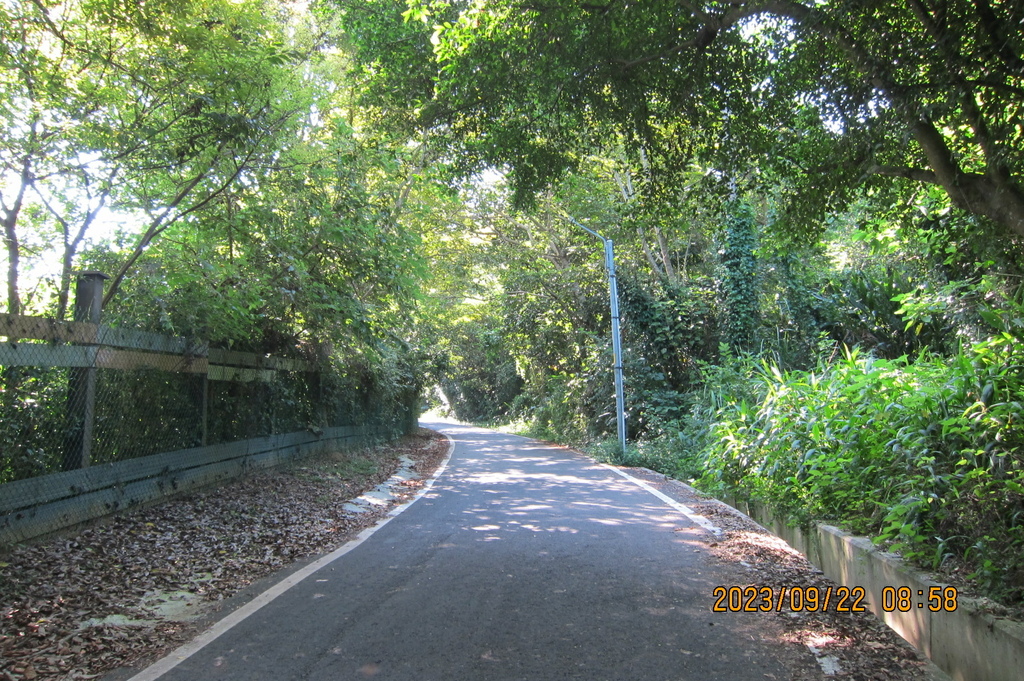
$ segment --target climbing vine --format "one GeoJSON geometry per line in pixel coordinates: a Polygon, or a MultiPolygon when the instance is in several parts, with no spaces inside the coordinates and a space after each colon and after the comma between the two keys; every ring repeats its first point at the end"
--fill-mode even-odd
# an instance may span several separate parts
{"type": "Polygon", "coordinates": [[[725,270],[722,282],[722,288],[726,311],[726,333],[729,344],[735,349],[741,351],[750,351],[756,348],[757,328],[760,316],[758,277],[758,267],[755,251],[757,244],[757,234],[753,208],[748,202],[738,201],[728,205],[725,234],[725,246],[722,252],[722,264],[725,270]]]}

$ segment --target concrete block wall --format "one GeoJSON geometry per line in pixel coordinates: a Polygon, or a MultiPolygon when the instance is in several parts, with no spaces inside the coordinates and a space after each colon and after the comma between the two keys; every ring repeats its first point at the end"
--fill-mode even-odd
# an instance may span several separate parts
{"type": "Polygon", "coordinates": [[[1021,681],[1024,677],[1024,623],[994,615],[982,600],[959,596],[957,610],[933,612],[917,604],[926,602],[930,586],[948,586],[905,564],[897,556],[878,550],[869,539],[851,535],[833,526],[819,524],[807,529],[791,526],[781,517],[763,505],[726,500],[727,504],[743,512],[791,545],[835,582],[848,587],[863,586],[867,595],[864,604],[893,630],[927,656],[941,669],[957,681],[1021,681]],[[908,587],[913,595],[913,606],[909,612],[885,612],[882,608],[882,592],[886,587],[908,587]]]}

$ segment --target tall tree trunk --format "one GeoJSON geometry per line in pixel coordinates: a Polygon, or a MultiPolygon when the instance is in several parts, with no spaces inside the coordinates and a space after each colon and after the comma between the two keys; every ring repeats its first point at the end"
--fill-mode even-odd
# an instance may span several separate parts
{"type": "MultiPolygon", "coordinates": [[[[17,315],[22,313],[19,286],[20,246],[18,238],[17,225],[26,192],[31,180],[31,168],[30,161],[27,157],[23,162],[19,190],[11,206],[3,205],[3,238],[8,258],[7,287],[7,310],[9,314],[17,315]]],[[[3,398],[3,406],[10,407],[16,403],[22,378],[22,368],[14,366],[7,366],[2,370],[3,398]]],[[[15,448],[19,453],[23,448],[23,443],[29,441],[27,430],[28,426],[23,424],[15,448]]],[[[18,338],[10,337],[8,342],[14,342],[18,338]]],[[[16,452],[12,451],[8,456],[14,456],[16,452]]]]}
{"type": "Polygon", "coordinates": [[[8,259],[7,286],[7,298],[8,314],[22,314],[19,286],[20,248],[17,229],[17,225],[26,192],[31,181],[31,169],[30,160],[26,158],[23,162],[18,192],[11,206],[4,206],[3,226],[4,230],[3,237],[8,259]]]}
{"type": "Polygon", "coordinates": [[[638,228],[637,232],[640,239],[640,243],[644,254],[653,272],[659,276],[664,276],[664,272],[648,246],[645,234],[642,228],[638,228]]]}
{"type": "Polygon", "coordinates": [[[9,314],[21,314],[21,304],[19,290],[20,249],[16,229],[17,213],[13,211],[4,219],[4,239],[8,260],[7,285],[7,307],[9,314]]]}
{"type": "Polygon", "coordinates": [[[954,205],[967,212],[986,217],[1024,237],[1024,196],[1014,181],[998,168],[985,175],[963,172],[941,134],[931,122],[923,119],[915,122],[911,130],[924,153],[932,170],[929,176],[918,176],[922,179],[930,179],[946,191],[954,205]]]}
{"type": "Polygon", "coordinates": [[[669,246],[663,231],[655,225],[654,230],[658,242],[661,258],[663,264],[665,275],[669,282],[675,282],[677,279],[675,268],[672,262],[669,246]]]}

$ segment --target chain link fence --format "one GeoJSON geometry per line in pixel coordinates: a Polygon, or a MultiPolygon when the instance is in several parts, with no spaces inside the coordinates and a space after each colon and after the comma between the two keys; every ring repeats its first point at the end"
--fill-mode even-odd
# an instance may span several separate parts
{"type": "MultiPolygon", "coordinates": [[[[24,341],[0,345],[0,484],[37,476],[141,457],[161,452],[186,449],[330,425],[322,421],[316,398],[323,380],[312,363],[305,372],[250,368],[275,359],[230,352],[251,367],[211,364],[209,357],[193,355],[179,356],[118,350],[104,346],[87,347],[24,341]]],[[[25,320],[0,315],[0,333],[13,322],[25,320]]]]}
{"type": "MultiPolygon", "coordinates": [[[[323,363],[221,350],[186,339],[103,326],[93,321],[58,323],[47,319],[0,314],[0,399],[0,545],[29,535],[22,527],[30,519],[45,532],[188,487],[211,483],[257,465],[271,465],[296,454],[380,439],[409,431],[414,425],[415,390],[388,411],[381,408],[365,384],[323,363]]],[[[80,305],[75,317],[89,317],[90,308],[80,305]]]]}

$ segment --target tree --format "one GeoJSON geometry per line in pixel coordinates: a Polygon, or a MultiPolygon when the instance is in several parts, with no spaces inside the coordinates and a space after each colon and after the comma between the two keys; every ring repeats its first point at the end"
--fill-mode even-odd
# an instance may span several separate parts
{"type": "MultiPolygon", "coordinates": [[[[191,335],[260,352],[288,352],[315,342],[368,349],[406,334],[424,268],[419,235],[400,221],[422,160],[421,150],[382,139],[355,105],[344,68],[345,56],[329,49],[315,49],[301,65],[301,77],[282,80],[288,91],[277,98],[296,114],[248,160],[235,182],[221,187],[203,205],[201,219],[188,213],[159,239],[140,249],[138,235],[127,234],[109,249],[104,244],[83,256],[96,269],[123,271],[133,262],[132,277],[126,277],[107,317],[154,330],[191,335]]],[[[298,35],[321,28],[292,25],[298,35]]]]}
{"type": "MultiPolygon", "coordinates": [[[[850,198],[851,189],[867,179],[898,178],[908,186],[935,185],[962,211],[994,221],[1010,234],[1024,235],[1024,147],[1020,122],[1024,77],[1024,39],[1018,27],[1024,11],[1017,3],[992,4],[987,0],[907,0],[903,2],[802,2],[783,0],[697,3],[659,0],[641,3],[572,1],[496,0],[470,3],[418,0],[378,14],[378,22],[419,21],[435,45],[436,91],[432,102],[421,107],[421,121],[459,143],[464,163],[506,166],[521,198],[531,196],[578,164],[582,155],[601,142],[609,124],[626,136],[635,154],[640,149],[680,170],[698,165],[726,196],[729,182],[755,183],[766,174],[772,183],[785,176],[792,184],[790,203],[778,223],[806,226],[850,198]]],[[[394,68],[381,68],[380,76],[394,76],[394,68]]]]}
{"type": "Polygon", "coordinates": [[[115,298],[122,281],[148,246],[171,226],[203,210],[254,167],[274,156],[274,138],[288,130],[310,103],[301,85],[296,46],[287,44],[280,6],[268,0],[198,2],[191,0],[171,0],[129,5],[104,0],[55,2],[35,1],[0,7],[4,46],[0,58],[0,162],[3,166],[1,210],[8,264],[7,311],[18,314],[22,307],[19,275],[26,229],[31,226],[60,238],[60,275],[55,313],[58,319],[65,317],[73,262],[87,234],[105,209],[113,209],[140,226],[133,245],[116,269],[103,303],[115,298]]]}

